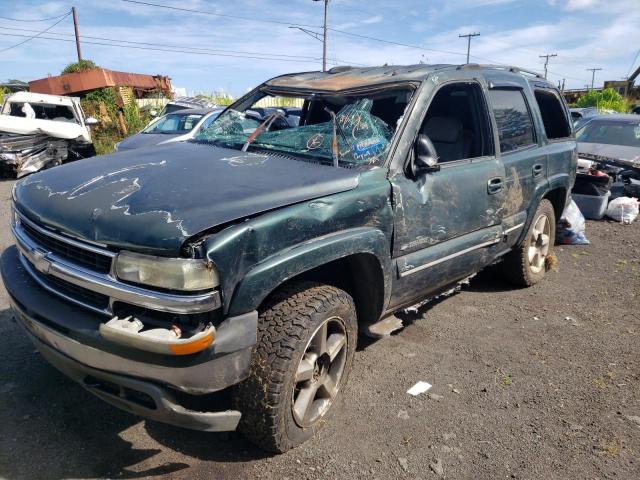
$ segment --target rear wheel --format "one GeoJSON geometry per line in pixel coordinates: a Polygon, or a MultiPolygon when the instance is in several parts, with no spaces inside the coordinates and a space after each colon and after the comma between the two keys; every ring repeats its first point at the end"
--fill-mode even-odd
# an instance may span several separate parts
{"type": "Polygon", "coordinates": [[[283,452],[306,441],[325,423],[348,376],[354,354],[357,334],[357,320],[353,301],[347,293],[334,287],[310,282],[305,282],[282,289],[274,295],[260,314],[258,332],[258,341],[254,352],[250,377],[235,388],[234,402],[243,415],[239,428],[248,438],[266,451],[283,452]]]}
{"type": "Polygon", "coordinates": [[[502,271],[508,280],[520,286],[530,286],[538,282],[544,277],[547,267],[547,258],[551,255],[555,236],[555,215],[553,207],[549,200],[543,199],[538,206],[528,231],[522,243],[506,256],[502,265],[502,271]]]}

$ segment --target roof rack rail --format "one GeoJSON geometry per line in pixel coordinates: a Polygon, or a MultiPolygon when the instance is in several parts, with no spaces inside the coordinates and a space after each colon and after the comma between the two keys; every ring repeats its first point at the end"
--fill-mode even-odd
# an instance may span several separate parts
{"type": "Polygon", "coordinates": [[[544,79],[544,76],[537,72],[529,70],[514,66],[507,65],[485,64],[469,63],[471,64],[465,64],[458,66],[458,69],[470,69],[489,68],[493,68],[498,69],[507,70],[514,73],[522,73],[531,75],[537,78],[544,79]]]}

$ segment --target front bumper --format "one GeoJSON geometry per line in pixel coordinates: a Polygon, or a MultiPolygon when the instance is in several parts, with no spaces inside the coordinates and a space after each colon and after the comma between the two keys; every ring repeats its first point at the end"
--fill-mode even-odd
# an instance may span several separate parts
{"type": "Polygon", "coordinates": [[[59,370],[105,401],[124,410],[147,418],[190,429],[214,432],[230,431],[235,430],[242,414],[236,410],[228,410],[220,412],[201,412],[187,409],[178,403],[172,393],[167,389],[149,382],[92,368],[75,361],[28,333],[30,338],[43,357],[59,370]]]}
{"type": "Polygon", "coordinates": [[[109,342],[100,336],[98,326],[106,320],[104,316],[68,302],[43,288],[26,270],[15,247],[9,247],[3,254],[1,260],[2,277],[18,322],[24,327],[32,341],[48,361],[92,392],[112,404],[146,417],[185,427],[210,431],[233,430],[241,414],[235,411],[215,413],[189,411],[175,401],[174,389],[192,395],[201,395],[222,390],[248,377],[252,346],[256,343],[257,323],[257,311],[226,319],[217,326],[216,340],[210,348],[193,355],[174,357],[140,351],[109,342]],[[141,396],[145,398],[144,402],[135,401],[141,396]]]}

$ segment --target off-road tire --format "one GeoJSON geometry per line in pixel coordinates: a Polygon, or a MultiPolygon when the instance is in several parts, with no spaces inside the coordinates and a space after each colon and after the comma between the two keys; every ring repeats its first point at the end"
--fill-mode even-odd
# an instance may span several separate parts
{"type": "Polygon", "coordinates": [[[501,265],[501,270],[505,278],[512,283],[519,286],[526,287],[531,286],[539,282],[544,276],[547,268],[545,263],[547,258],[551,255],[555,237],[556,220],[553,206],[549,200],[543,199],[538,206],[528,230],[522,242],[509,253],[505,257],[501,265]],[[537,269],[532,266],[529,257],[530,248],[533,244],[534,231],[539,220],[542,216],[546,216],[549,228],[548,237],[548,250],[543,261],[542,269],[537,269]]]}
{"type": "Polygon", "coordinates": [[[355,306],[352,299],[346,292],[331,286],[306,281],[280,288],[260,311],[258,327],[257,342],[253,352],[250,376],[235,387],[232,397],[234,405],[242,414],[239,429],[247,438],[261,448],[270,452],[282,453],[306,441],[325,423],[335,406],[337,397],[332,397],[327,411],[311,425],[301,428],[297,422],[292,409],[296,385],[300,385],[296,380],[300,364],[315,335],[326,321],[336,322],[336,317],[342,320],[346,335],[344,361],[336,395],[346,383],[356,347],[357,321],[355,306]]]}

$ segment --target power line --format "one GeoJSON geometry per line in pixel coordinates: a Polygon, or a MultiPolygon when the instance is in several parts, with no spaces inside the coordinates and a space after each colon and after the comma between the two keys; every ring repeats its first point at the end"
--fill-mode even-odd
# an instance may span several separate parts
{"type": "Polygon", "coordinates": [[[333,28],[328,28],[328,30],[339,33],[345,35],[376,41],[389,44],[411,48],[421,50],[447,54],[460,55],[464,56],[465,53],[442,50],[433,49],[418,45],[415,45],[392,41],[369,36],[349,32],[333,28]]]}
{"type": "Polygon", "coordinates": [[[68,15],[68,12],[66,13],[58,16],[46,18],[36,19],[19,19],[1,16],[0,15],[0,19],[19,22],[41,22],[59,19],[68,15]]]}
{"type": "Polygon", "coordinates": [[[628,79],[639,55],[640,55],[640,50],[638,50],[633,60],[627,73],[626,78],[628,79]]]}
{"type": "Polygon", "coordinates": [[[254,22],[274,24],[285,25],[289,26],[290,25],[312,28],[319,28],[318,25],[301,24],[269,19],[260,19],[242,16],[238,15],[226,14],[208,11],[193,9],[160,4],[145,1],[135,0],[120,0],[127,3],[136,4],[185,12],[201,14],[226,18],[230,18],[254,22]]]}
{"type": "MultiPolygon", "coordinates": [[[[243,16],[224,14],[213,12],[165,5],[139,0],[120,0],[129,3],[136,4],[179,11],[237,19],[262,23],[267,23],[299,27],[316,28],[322,28],[321,26],[288,22],[266,19],[260,19],[247,17],[243,16]]],[[[431,49],[421,46],[406,44],[364,35],[357,34],[337,29],[328,27],[327,30],[346,35],[390,44],[434,52],[461,55],[465,55],[462,53],[431,49]]]]}
{"type": "Polygon", "coordinates": [[[45,33],[57,25],[61,22],[71,14],[71,12],[67,12],[64,16],[57,21],[46,29],[39,32],[34,35],[29,37],[25,40],[16,44],[0,50],[0,54],[14,48],[18,47],[36,38],[45,33]]]}
{"type": "MultiPolygon", "coordinates": [[[[232,18],[241,20],[272,24],[312,28],[322,28],[316,25],[302,24],[296,24],[291,22],[287,22],[268,19],[259,19],[236,15],[224,14],[214,12],[164,5],[146,1],[138,0],[120,0],[129,3],[136,4],[185,12],[192,13],[216,16],[226,18],[232,18]]],[[[466,53],[428,48],[420,45],[409,44],[350,32],[334,28],[327,27],[327,30],[344,35],[378,42],[420,50],[445,54],[464,56],[466,53]]],[[[493,64],[504,65],[503,63],[493,60],[474,55],[469,56],[475,58],[487,61],[493,64]]],[[[559,74],[552,72],[548,72],[570,79],[582,81],[582,79],[559,74]]],[[[530,52],[534,51],[519,47],[517,49],[525,50],[530,52]]],[[[352,11],[357,9],[350,8],[352,11]]]]}
{"type": "MultiPolygon", "coordinates": [[[[203,51],[198,51],[179,49],[158,48],[147,46],[121,45],[110,43],[83,40],[83,43],[87,44],[114,47],[128,49],[156,51],[174,53],[180,53],[210,56],[214,56],[238,58],[277,61],[297,63],[314,63],[321,60],[320,58],[310,59],[311,60],[278,58],[268,57],[256,55],[241,55],[221,53],[215,53],[203,51]]],[[[44,36],[40,36],[37,38],[42,39],[67,42],[76,42],[72,39],[44,36]]],[[[0,33],[1,36],[22,37],[27,37],[27,35],[8,33],[0,33]]],[[[112,42],[118,42],[116,39],[112,42]]],[[[36,37],[28,37],[31,39],[36,37]]]]}
{"type": "MultiPolygon", "coordinates": [[[[104,41],[147,46],[169,48],[194,50],[199,51],[215,53],[230,53],[254,55],[279,57],[314,60],[320,60],[319,57],[297,55],[281,54],[262,52],[252,52],[236,50],[212,49],[197,47],[190,47],[183,45],[178,45],[153,43],[114,39],[105,37],[86,35],[79,37],[83,40],[87,39],[104,41]]],[[[0,30],[4,30],[26,32],[34,32],[37,30],[13,27],[6,27],[0,26],[0,30]]],[[[72,37],[75,35],[59,32],[49,32],[49,35],[54,35],[61,36],[72,37]]]]}

